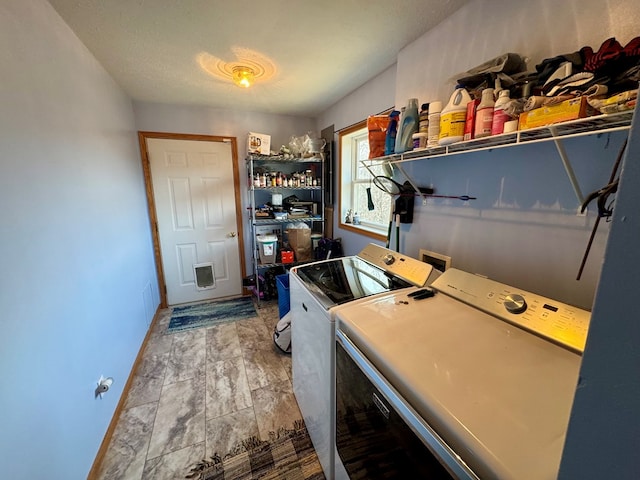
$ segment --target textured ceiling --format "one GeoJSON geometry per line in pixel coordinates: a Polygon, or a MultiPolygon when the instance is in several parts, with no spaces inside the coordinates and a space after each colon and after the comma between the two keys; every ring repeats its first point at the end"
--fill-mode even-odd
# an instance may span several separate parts
{"type": "Polygon", "coordinates": [[[49,0],[51,4],[102,65],[134,100],[178,104],[197,105],[296,115],[315,116],[368,80],[395,63],[398,51],[460,8],[469,0],[249,0],[242,1],[198,0],[49,0]],[[240,89],[224,77],[224,71],[240,59],[259,64],[261,76],[250,89],[240,89]]]}

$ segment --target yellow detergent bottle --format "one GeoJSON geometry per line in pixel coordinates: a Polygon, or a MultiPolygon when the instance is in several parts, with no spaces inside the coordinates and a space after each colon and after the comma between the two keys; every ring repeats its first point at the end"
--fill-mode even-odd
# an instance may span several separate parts
{"type": "Polygon", "coordinates": [[[464,130],[465,126],[467,105],[471,100],[469,93],[463,88],[458,85],[451,96],[449,101],[441,113],[440,118],[440,122],[439,145],[448,145],[463,140],[464,136],[464,130]]]}

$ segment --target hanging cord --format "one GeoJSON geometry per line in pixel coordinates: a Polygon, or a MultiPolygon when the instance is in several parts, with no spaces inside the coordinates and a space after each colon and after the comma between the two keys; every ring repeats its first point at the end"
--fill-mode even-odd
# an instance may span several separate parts
{"type": "Polygon", "coordinates": [[[625,150],[627,145],[627,140],[626,138],[619,152],[610,177],[609,182],[606,186],[590,194],[581,206],[581,212],[584,212],[590,202],[597,198],[598,214],[595,222],[577,275],[576,280],[580,280],[599,224],[601,218],[609,218],[613,212],[613,200],[608,203],[609,196],[616,193],[618,188],[619,178],[617,178],[618,170],[625,150]]]}

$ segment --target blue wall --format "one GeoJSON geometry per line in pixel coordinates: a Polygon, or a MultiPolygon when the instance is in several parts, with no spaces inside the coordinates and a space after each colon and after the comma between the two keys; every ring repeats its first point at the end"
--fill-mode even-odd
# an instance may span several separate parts
{"type": "Polygon", "coordinates": [[[0,5],[1,81],[0,94],[0,219],[0,305],[1,309],[0,360],[0,421],[0,478],[82,479],[88,474],[159,301],[141,164],[131,102],[44,0],[5,0],[0,5]],[[115,383],[102,400],[93,397],[99,375],[112,376],[115,383]]]}
{"type": "MultiPolygon", "coordinates": [[[[595,203],[590,205],[586,216],[577,216],[579,204],[553,142],[548,142],[431,159],[408,163],[403,167],[416,184],[423,186],[433,185],[438,193],[446,195],[470,195],[478,198],[472,201],[433,199],[425,206],[418,200],[413,224],[401,228],[401,251],[416,257],[421,247],[451,256],[453,266],[591,310],[602,261],[609,223],[601,222],[581,280],[576,282],[576,276],[596,215],[595,203]]],[[[584,196],[607,184],[613,165],[626,133],[616,132],[565,140],[564,145],[584,196]]]]}

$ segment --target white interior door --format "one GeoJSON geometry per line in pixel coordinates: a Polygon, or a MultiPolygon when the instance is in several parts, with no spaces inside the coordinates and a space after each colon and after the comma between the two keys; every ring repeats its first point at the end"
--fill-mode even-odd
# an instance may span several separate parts
{"type": "Polygon", "coordinates": [[[167,303],[171,305],[240,295],[242,291],[241,272],[234,186],[232,145],[227,142],[147,138],[147,146],[158,225],[158,234],[166,287],[167,303]]]}

